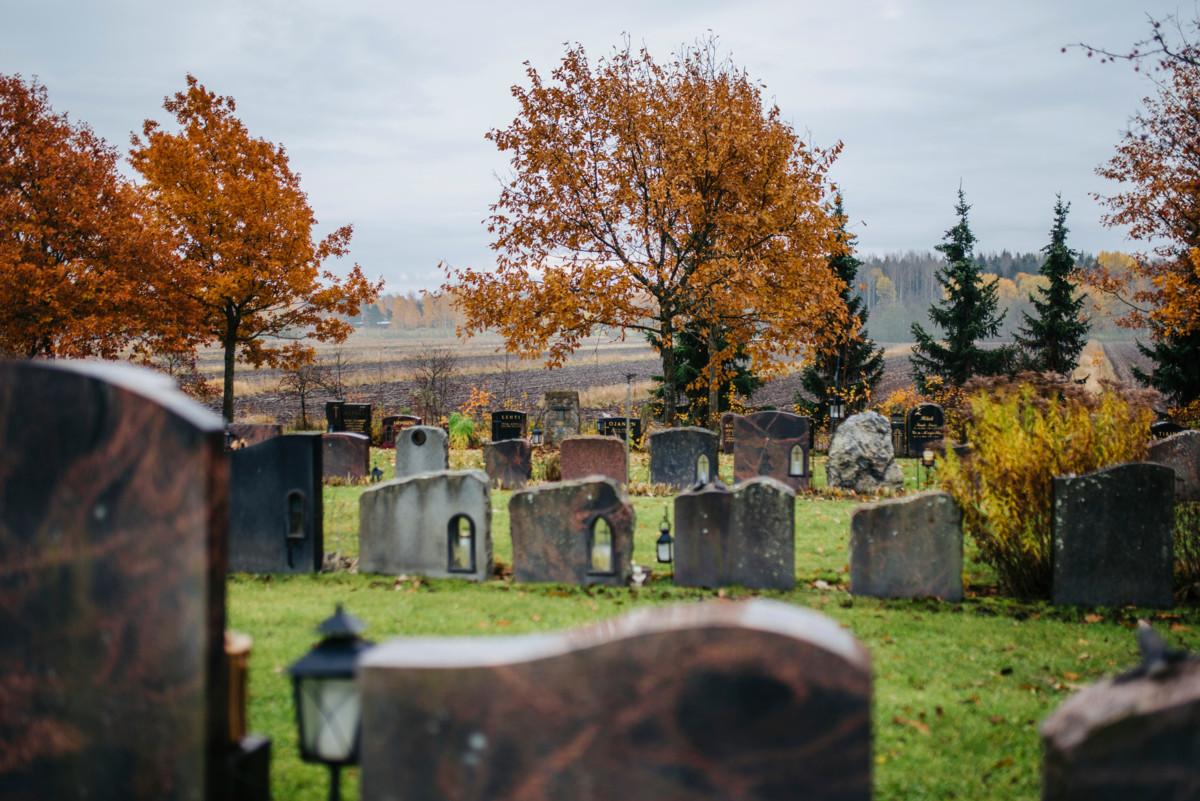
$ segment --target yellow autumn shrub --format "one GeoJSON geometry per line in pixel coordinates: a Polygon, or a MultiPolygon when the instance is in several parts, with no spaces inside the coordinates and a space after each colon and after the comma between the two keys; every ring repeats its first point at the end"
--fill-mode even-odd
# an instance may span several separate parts
{"type": "Polygon", "coordinates": [[[1092,471],[1106,466],[1144,458],[1153,414],[1148,405],[1136,396],[1127,397],[1113,388],[1093,396],[1065,382],[1056,382],[1043,376],[1016,382],[999,381],[975,390],[968,399],[964,433],[974,449],[961,459],[948,449],[941,473],[941,483],[963,509],[964,532],[976,541],[982,559],[996,570],[1003,591],[1021,597],[1049,597],[1052,575],[1052,478],[1092,471]]]}

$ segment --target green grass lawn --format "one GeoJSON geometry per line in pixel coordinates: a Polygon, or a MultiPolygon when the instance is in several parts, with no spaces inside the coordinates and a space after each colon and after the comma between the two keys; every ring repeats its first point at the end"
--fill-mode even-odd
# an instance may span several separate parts
{"type": "MultiPolygon", "coordinates": [[[[255,637],[250,676],[250,721],[252,729],[273,738],[272,794],[282,801],[325,798],[326,769],[299,762],[287,666],[315,642],[314,626],[340,602],[370,625],[368,635],[377,641],[400,635],[504,635],[569,627],[620,614],[636,606],[756,594],[819,610],[848,628],[870,650],[874,677],[874,778],[876,799],[1039,799],[1041,756],[1037,725],[1076,688],[1137,661],[1132,627],[1137,610],[1088,610],[1019,603],[994,597],[992,571],[978,563],[968,541],[966,573],[969,597],[964,603],[878,601],[850,596],[845,590],[850,515],[857,501],[802,494],[796,502],[797,589],[789,593],[676,589],[654,561],[654,539],[670,497],[636,497],[635,562],[655,569],[655,579],[640,589],[524,585],[498,580],[482,583],[336,573],[295,577],[234,575],[229,580],[229,626],[255,637]],[[815,588],[819,579],[830,589],[815,588]]],[[[357,555],[357,499],[362,486],[337,486],[324,490],[326,549],[357,555]]],[[[1147,614],[1175,644],[1200,649],[1200,610],[1189,608],[1147,614]]],[[[492,532],[496,560],[511,562],[507,508],[510,492],[493,492],[492,532]]],[[[453,453],[453,467],[481,466],[479,453],[453,453]]],[[[357,777],[349,770],[342,784],[348,798],[357,798],[357,777]]],[[[374,451],[372,459],[391,476],[390,451],[374,451]]],[[[640,454],[633,466],[633,482],[645,481],[645,456],[640,454]]],[[[904,463],[908,484],[915,487],[915,463],[904,463]]],[[[817,462],[817,486],[823,485],[823,467],[817,462]]],[[[721,474],[727,478],[730,466],[724,457],[721,474]]]]}

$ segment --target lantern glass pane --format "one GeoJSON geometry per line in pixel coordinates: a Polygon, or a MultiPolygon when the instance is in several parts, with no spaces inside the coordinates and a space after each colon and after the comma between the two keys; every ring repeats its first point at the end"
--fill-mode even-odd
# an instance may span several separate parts
{"type": "Polygon", "coordinates": [[[788,475],[794,477],[803,475],[803,450],[800,444],[795,444],[790,451],[788,475]]]}
{"type": "Polygon", "coordinates": [[[448,572],[471,573],[475,571],[474,554],[474,526],[472,521],[467,515],[457,515],[449,521],[448,540],[448,572]]]}
{"type": "Polygon", "coordinates": [[[287,496],[287,516],[288,526],[287,537],[294,539],[303,539],[305,535],[304,530],[304,504],[305,498],[304,493],[298,490],[291,490],[287,496]]]}
{"type": "Polygon", "coordinates": [[[707,455],[702,454],[697,458],[696,469],[696,475],[697,483],[708,483],[710,476],[710,467],[707,455]]]}
{"type": "Polygon", "coordinates": [[[591,533],[589,573],[598,574],[611,574],[613,570],[613,546],[611,526],[605,518],[601,517],[593,521],[591,533]]]}
{"type": "Polygon", "coordinates": [[[352,756],[361,716],[360,698],[353,678],[306,678],[300,680],[300,698],[303,741],[301,745],[303,751],[325,762],[338,763],[348,761],[352,756]]]}
{"type": "Polygon", "coordinates": [[[660,563],[668,563],[672,561],[672,542],[660,540],[657,545],[657,558],[660,563]]]}

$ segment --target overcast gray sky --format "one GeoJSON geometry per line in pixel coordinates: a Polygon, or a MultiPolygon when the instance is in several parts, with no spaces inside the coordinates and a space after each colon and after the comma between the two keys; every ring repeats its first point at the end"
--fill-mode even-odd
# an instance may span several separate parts
{"type": "Polygon", "coordinates": [[[953,222],[954,193],[962,180],[981,251],[1036,250],[1046,243],[1055,191],[1072,202],[1072,244],[1082,250],[1131,248],[1120,232],[1103,229],[1091,193],[1113,190],[1093,170],[1110,156],[1121,131],[1151,85],[1125,65],[1101,65],[1061,46],[1080,40],[1121,49],[1147,34],[1146,14],[1194,16],[1193,3],[1108,0],[872,0],[720,3],[703,0],[580,3],[430,3],[286,0],[59,2],[55,0],[1,0],[0,72],[39,76],[54,103],[123,149],[146,116],[166,120],[162,98],[182,88],[188,71],[218,93],[232,95],[251,133],[286,145],[323,229],[354,223],[352,258],[394,291],[436,287],[442,279],[436,263],[483,266],[491,260],[484,220],[506,164],[483,133],[508,122],[516,111],[508,88],[523,79],[524,60],[548,73],[568,42],[581,42],[594,57],[617,45],[625,32],[664,60],[673,48],[712,31],[735,60],[761,81],[793,125],[820,146],[842,140],[845,148],[834,169],[864,253],[931,248],[953,222]]]}

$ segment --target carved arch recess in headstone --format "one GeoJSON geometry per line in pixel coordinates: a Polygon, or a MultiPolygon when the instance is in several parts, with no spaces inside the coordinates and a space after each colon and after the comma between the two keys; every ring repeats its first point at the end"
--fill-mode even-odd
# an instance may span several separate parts
{"type": "Polygon", "coordinates": [[[0,362],[0,586],[5,588],[0,614],[0,796],[24,799],[194,800],[228,798],[221,776],[228,740],[225,657],[223,651],[228,474],[222,420],[180,394],[169,380],[147,371],[108,363],[0,362]]]}
{"type": "Polygon", "coordinates": [[[498,801],[704,801],[785,799],[864,801],[871,797],[871,674],[867,652],[848,632],[818,613],[777,602],[758,600],[744,603],[713,602],[645,609],[579,630],[511,637],[397,639],[366,654],[359,668],[363,700],[362,798],[366,801],[494,799],[498,801]]]}

